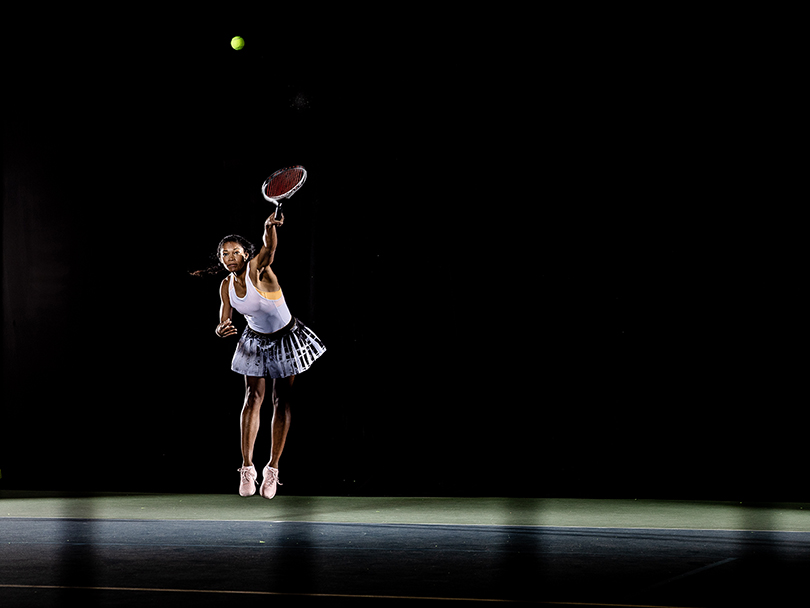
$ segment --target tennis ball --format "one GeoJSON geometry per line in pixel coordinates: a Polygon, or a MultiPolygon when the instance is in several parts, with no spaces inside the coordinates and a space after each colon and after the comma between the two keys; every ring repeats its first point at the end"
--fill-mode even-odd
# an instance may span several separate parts
{"type": "Polygon", "coordinates": [[[232,48],[236,50],[240,50],[244,47],[245,43],[244,39],[240,36],[236,36],[232,38],[231,43],[232,48]]]}

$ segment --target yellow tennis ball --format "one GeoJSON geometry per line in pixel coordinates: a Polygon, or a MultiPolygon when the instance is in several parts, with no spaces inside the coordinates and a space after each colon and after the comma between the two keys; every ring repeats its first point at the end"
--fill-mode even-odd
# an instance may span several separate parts
{"type": "Polygon", "coordinates": [[[232,38],[231,43],[232,48],[236,50],[240,50],[244,47],[245,43],[244,39],[240,36],[236,36],[232,38]]]}

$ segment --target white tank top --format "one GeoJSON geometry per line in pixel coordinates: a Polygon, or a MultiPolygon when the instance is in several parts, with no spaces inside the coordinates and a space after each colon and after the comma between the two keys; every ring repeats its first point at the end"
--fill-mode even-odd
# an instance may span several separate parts
{"type": "Polygon", "coordinates": [[[229,296],[232,307],[244,316],[250,328],[256,332],[269,334],[279,330],[286,326],[290,321],[292,316],[286,304],[283,293],[279,292],[279,298],[274,300],[266,298],[260,294],[249,278],[249,269],[245,272],[246,280],[246,293],[244,298],[239,298],[236,294],[234,285],[233,274],[230,275],[229,296]]]}

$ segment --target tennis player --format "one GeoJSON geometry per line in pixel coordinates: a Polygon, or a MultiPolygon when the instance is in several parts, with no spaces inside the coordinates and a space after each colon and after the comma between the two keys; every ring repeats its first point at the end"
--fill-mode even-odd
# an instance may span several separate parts
{"type": "Polygon", "coordinates": [[[291,315],[277,278],[272,269],[277,243],[277,227],[284,223],[283,215],[277,221],[272,214],[264,224],[263,245],[256,256],[251,242],[237,235],[226,236],[220,243],[217,255],[219,262],[229,273],[220,286],[220,321],[216,328],[216,335],[222,338],[236,336],[238,331],[231,321],[234,309],[245,317],[247,325],[239,338],[231,366],[232,370],[245,376],[245,395],[241,418],[241,446],[243,462],[239,471],[241,478],[239,492],[241,496],[252,496],[256,493],[257,473],[253,459],[253,452],[260,421],[260,410],[268,393],[273,409],[271,459],[264,468],[260,494],[269,500],[275,496],[279,483],[279,464],[290,425],[291,393],[295,376],[309,368],[326,350],[320,339],[307,327],[291,315]]]}

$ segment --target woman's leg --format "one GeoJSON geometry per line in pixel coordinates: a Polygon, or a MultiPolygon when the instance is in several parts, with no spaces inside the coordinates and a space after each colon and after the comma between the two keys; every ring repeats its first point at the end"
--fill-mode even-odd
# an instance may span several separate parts
{"type": "Polygon", "coordinates": [[[292,388],[295,376],[291,376],[286,378],[275,379],[273,383],[273,403],[274,411],[272,423],[272,439],[271,458],[268,466],[272,468],[278,469],[281,455],[283,451],[288,431],[290,426],[291,408],[291,396],[292,388]]]}
{"type": "Polygon", "coordinates": [[[241,414],[241,444],[243,460],[243,467],[253,466],[253,451],[260,423],[260,411],[265,393],[266,382],[264,378],[245,376],[245,383],[246,387],[244,405],[241,414]]]}

